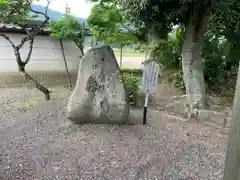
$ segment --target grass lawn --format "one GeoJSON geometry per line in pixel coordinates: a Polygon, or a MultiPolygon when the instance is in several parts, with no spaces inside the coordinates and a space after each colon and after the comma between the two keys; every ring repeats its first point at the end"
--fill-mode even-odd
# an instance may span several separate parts
{"type": "MultiPolygon", "coordinates": [[[[140,57],[138,56],[143,57],[145,56],[145,53],[139,52],[123,52],[123,56],[131,57],[135,57],[137,56],[140,57]]],[[[115,55],[116,56],[120,56],[120,51],[114,51],[115,55]]]]}

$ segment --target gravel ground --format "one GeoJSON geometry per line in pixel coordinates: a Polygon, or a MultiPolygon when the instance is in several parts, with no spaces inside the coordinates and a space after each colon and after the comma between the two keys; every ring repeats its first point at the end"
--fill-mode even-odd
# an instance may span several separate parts
{"type": "MultiPolygon", "coordinates": [[[[35,107],[46,102],[43,94],[35,89],[31,88],[21,87],[23,88],[0,88],[0,129],[11,125],[16,121],[16,117],[17,117],[22,114],[35,107]]],[[[69,95],[70,93],[71,92],[67,89],[62,87],[52,87],[51,90],[52,90],[51,99],[54,100],[57,98],[65,97],[69,95]]]]}
{"type": "MultiPolygon", "coordinates": [[[[95,180],[175,180],[218,180],[222,179],[227,138],[228,134],[225,131],[193,122],[184,123],[173,118],[167,117],[164,113],[153,110],[149,111],[149,126],[141,126],[141,111],[135,110],[131,112],[132,116],[138,121],[135,125],[131,126],[95,125],[75,125],[66,119],[65,108],[67,100],[62,98],[58,98],[51,102],[47,103],[38,102],[22,111],[18,111],[13,107],[23,107],[12,105],[12,102],[27,99],[29,103],[32,98],[34,93],[25,93],[26,89],[22,91],[16,90],[11,90],[5,93],[1,93],[1,101],[0,142],[0,179],[7,180],[46,180],[58,179],[95,180]],[[21,92],[19,97],[16,92],[21,92]],[[3,112],[7,109],[7,113],[3,112]]],[[[65,91],[63,97],[67,96],[68,92],[65,91]]]]}

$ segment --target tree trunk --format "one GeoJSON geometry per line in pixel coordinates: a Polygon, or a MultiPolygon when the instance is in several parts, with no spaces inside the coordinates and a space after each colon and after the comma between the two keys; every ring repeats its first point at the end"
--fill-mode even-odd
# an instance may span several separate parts
{"type": "Polygon", "coordinates": [[[202,63],[202,59],[201,55],[203,42],[204,42],[205,22],[205,18],[202,18],[202,19],[199,24],[197,29],[194,21],[192,16],[187,27],[186,26],[185,34],[185,38],[182,49],[182,66],[184,77],[184,81],[186,89],[186,93],[188,100],[189,105],[194,105],[198,104],[201,108],[206,106],[206,96],[204,78],[202,63]]]}
{"type": "Polygon", "coordinates": [[[120,52],[120,68],[122,68],[122,64],[123,50],[123,45],[121,43],[120,52]]]}
{"type": "Polygon", "coordinates": [[[228,147],[225,165],[224,176],[223,180],[240,180],[240,118],[239,120],[240,114],[240,69],[239,67],[238,74],[238,79],[236,87],[234,100],[233,111],[231,126],[230,135],[229,133],[228,147]]]}
{"type": "Polygon", "coordinates": [[[45,97],[46,100],[50,100],[50,91],[45,87],[32,78],[25,70],[26,69],[20,69],[20,73],[23,75],[26,80],[27,81],[31,84],[35,85],[35,87],[39,90],[44,93],[45,97]]]}
{"type": "Polygon", "coordinates": [[[64,61],[67,74],[68,77],[69,87],[71,91],[73,89],[71,81],[71,79],[68,67],[66,60],[66,58],[63,46],[62,39],[60,39],[60,43],[63,56],[64,61]]]}
{"type": "MultiPolygon", "coordinates": [[[[34,84],[37,89],[44,93],[45,97],[46,100],[50,100],[50,91],[45,87],[32,78],[25,70],[25,67],[28,63],[31,57],[32,52],[33,48],[33,44],[35,36],[40,32],[43,27],[47,24],[49,20],[49,16],[47,14],[48,8],[50,4],[50,1],[48,0],[47,5],[45,9],[45,12],[39,12],[30,8],[30,11],[38,15],[41,15],[45,17],[45,20],[41,23],[34,27],[30,29],[29,29],[25,27],[23,28],[26,32],[28,34],[26,37],[22,38],[21,42],[17,45],[14,44],[10,38],[6,35],[2,33],[1,32],[0,36],[5,38],[11,45],[14,50],[14,52],[18,66],[20,72],[24,77],[30,84],[34,84]],[[28,54],[25,60],[23,61],[21,57],[20,50],[24,45],[27,41],[30,41],[28,54]]],[[[30,6],[30,4],[32,3],[28,2],[30,6]]]]}
{"type": "Polygon", "coordinates": [[[82,54],[83,57],[84,55],[84,51],[82,43],[77,40],[74,40],[74,42],[80,50],[82,54]]]}

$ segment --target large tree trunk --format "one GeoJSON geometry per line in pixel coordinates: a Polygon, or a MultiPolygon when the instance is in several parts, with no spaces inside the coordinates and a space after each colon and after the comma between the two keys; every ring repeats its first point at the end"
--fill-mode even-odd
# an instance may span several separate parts
{"type": "Polygon", "coordinates": [[[205,107],[206,105],[206,96],[204,78],[202,63],[202,59],[201,55],[203,42],[204,42],[204,38],[205,24],[206,22],[204,17],[199,20],[196,26],[196,20],[194,20],[194,14],[190,19],[189,23],[186,28],[185,31],[185,37],[182,49],[182,67],[184,76],[184,80],[188,102],[191,105],[197,105],[197,104],[201,107],[205,107]]]}
{"type": "Polygon", "coordinates": [[[240,69],[239,67],[238,74],[238,79],[236,87],[234,100],[233,111],[231,128],[229,136],[228,147],[226,159],[224,174],[224,176],[223,180],[240,180],[240,69]]]}

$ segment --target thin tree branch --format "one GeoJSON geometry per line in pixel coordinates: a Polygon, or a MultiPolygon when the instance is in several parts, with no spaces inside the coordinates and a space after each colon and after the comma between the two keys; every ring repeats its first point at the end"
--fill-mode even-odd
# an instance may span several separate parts
{"type": "Polygon", "coordinates": [[[78,40],[73,40],[73,41],[80,50],[82,54],[83,57],[84,54],[83,47],[81,42],[78,42],[78,40]]]}
{"type": "Polygon", "coordinates": [[[129,27],[125,25],[124,27],[131,33],[135,36],[140,40],[143,40],[143,37],[129,28],[129,27]]]}
{"type": "Polygon", "coordinates": [[[28,2],[30,9],[31,12],[42,15],[46,18],[44,19],[49,19],[49,18],[46,12],[48,11],[48,8],[50,4],[50,2],[51,1],[47,0],[47,5],[45,9],[45,13],[37,11],[32,9],[31,4],[31,3],[29,0],[28,2]]]}
{"type": "Polygon", "coordinates": [[[66,58],[64,49],[63,44],[63,40],[61,37],[60,42],[60,44],[62,52],[64,62],[67,74],[68,78],[69,84],[70,89],[72,90],[73,87],[72,86],[71,79],[68,67],[66,58]]]}
{"type": "Polygon", "coordinates": [[[47,0],[47,5],[45,9],[45,15],[48,15],[48,12],[49,6],[51,2],[50,0],[47,0]]]}
{"type": "Polygon", "coordinates": [[[15,50],[16,47],[9,37],[6,35],[1,33],[0,36],[5,38],[11,45],[15,50]]]}
{"type": "MultiPolygon", "coordinates": [[[[45,94],[46,101],[50,99],[50,91],[44,86],[39,83],[34,79],[25,71],[25,67],[28,62],[29,62],[32,52],[33,48],[34,38],[38,33],[47,23],[49,19],[49,15],[48,17],[46,13],[45,14],[41,12],[36,11],[31,8],[31,3],[32,2],[28,1],[30,9],[30,11],[44,16],[45,18],[45,20],[40,24],[30,30],[29,29],[27,26],[22,26],[20,27],[24,28],[28,35],[29,36],[24,37],[18,45],[16,47],[14,44],[8,36],[4,34],[0,34],[0,36],[4,37],[12,46],[14,50],[19,70],[21,73],[29,83],[34,84],[36,88],[45,94]],[[25,60],[24,62],[21,57],[20,50],[27,41],[30,41],[28,54],[25,60]]],[[[45,12],[47,12],[48,7],[50,3],[50,0],[47,0],[48,2],[45,12]]]]}
{"type": "Polygon", "coordinates": [[[140,38],[140,37],[137,33],[132,30],[127,26],[124,26],[128,31],[138,38],[140,38]]]}
{"type": "Polygon", "coordinates": [[[21,49],[24,44],[28,41],[29,41],[35,37],[32,35],[28,35],[28,36],[23,38],[20,43],[20,44],[16,46],[17,49],[21,49]]]}
{"type": "Polygon", "coordinates": [[[25,65],[29,62],[32,52],[33,48],[34,38],[31,38],[30,42],[29,51],[25,61],[22,63],[25,65]]]}
{"type": "Polygon", "coordinates": [[[47,5],[45,9],[45,13],[37,11],[32,9],[31,4],[28,0],[28,2],[30,7],[30,11],[37,14],[43,15],[45,18],[45,19],[42,23],[38,25],[34,28],[31,29],[33,30],[26,30],[26,31],[28,35],[28,36],[23,38],[20,43],[17,47],[19,49],[21,49],[24,44],[28,41],[32,41],[33,39],[42,28],[46,25],[50,18],[49,17],[47,14],[48,9],[50,4],[50,0],[47,0],[47,5]]]}
{"type": "Polygon", "coordinates": [[[14,50],[14,53],[16,57],[17,63],[19,67],[19,69],[23,68],[24,67],[24,63],[22,62],[21,57],[19,50],[18,48],[17,50],[17,46],[14,45],[14,44],[8,36],[4,34],[0,34],[1,37],[3,37],[10,43],[14,50]]]}

